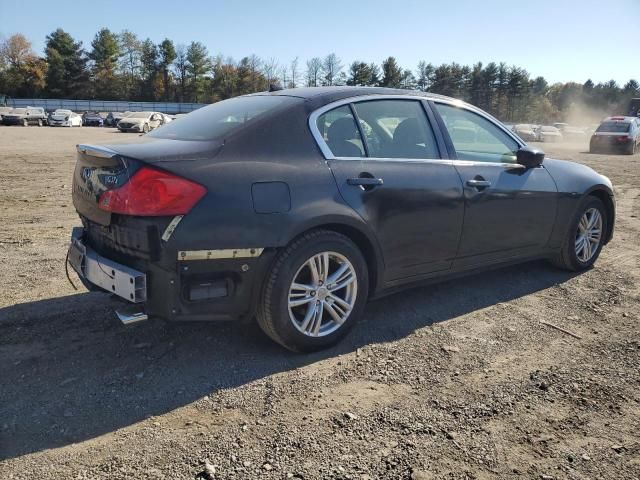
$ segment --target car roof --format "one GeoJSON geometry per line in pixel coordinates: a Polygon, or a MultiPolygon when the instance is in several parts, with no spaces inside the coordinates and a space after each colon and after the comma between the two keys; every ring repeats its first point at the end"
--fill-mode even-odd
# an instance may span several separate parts
{"type": "Polygon", "coordinates": [[[379,87],[330,86],[325,87],[303,87],[278,90],[271,92],[257,92],[248,96],[287,96],[301,98],[309,102],[311,108],[316,108],[342,99],[361,96],[376,95],[400,95],[421,97],[424,98],[454,100],[453,98],[443,96],[431,93],[405,89],[398,89],[379,87]]]}

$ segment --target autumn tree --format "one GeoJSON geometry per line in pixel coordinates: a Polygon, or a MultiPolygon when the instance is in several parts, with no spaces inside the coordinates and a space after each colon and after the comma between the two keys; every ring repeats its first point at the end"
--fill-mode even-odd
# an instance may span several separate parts
{"type": "Polygon", "coordinates": [[[318,57],[314,57],[306,62],[307,70],[306,74],[307,80],[307,86],[312,87],[316,87],[321,84],[322,70],[322,60],[318,57]]]}
{"type": "Polygon", "coordinates": [[[324,74],[323,84],[330,86],[340,84],[341,73],[343,67],[340,59],[335,53],[331,53],[326,56],[322,62],[322,70],[324,74]]]}
{"type": "Polygon", "coordinates": [[[2,80],[2,88],[6,91],[10,91],[13,95],[24,96],[38,96],[45,86],[45,78],[47,66],[46,62],[40,58],[33,52],[31,44],[25,36],[19,33],[13,35],[7,39],[0,42],[0,72],[2,80]]]}

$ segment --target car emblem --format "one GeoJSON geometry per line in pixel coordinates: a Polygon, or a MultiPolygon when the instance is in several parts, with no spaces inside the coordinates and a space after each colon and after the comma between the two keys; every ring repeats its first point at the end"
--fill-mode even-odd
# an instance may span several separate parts
{"type": "Polygon", "coordinates": [[[82,169],[81,176],[81,177],[85,182],[88,181],[91,176],[93,169],[89,167],[85,167],[82,169]]]}

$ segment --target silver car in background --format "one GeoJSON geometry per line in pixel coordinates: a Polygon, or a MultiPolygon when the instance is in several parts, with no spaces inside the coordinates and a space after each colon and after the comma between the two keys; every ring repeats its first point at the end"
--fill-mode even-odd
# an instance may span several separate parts
{"type": "Polygon", "coordinates": [[[563,140],[563,136],[559,129],[553,126],[547,126],[543,125],[538,128],[537,133],[538,141],[543,142],[560,142],[563,140]]]}
{"type": "Polygon", "coordinates": [[[169,117],[159,112],[141,111],[143,112],[133,112],[120,120],[117,124],[117,128],[122,132],[131,132],[146,133],[167,123],[171,120],[169,117]]]}

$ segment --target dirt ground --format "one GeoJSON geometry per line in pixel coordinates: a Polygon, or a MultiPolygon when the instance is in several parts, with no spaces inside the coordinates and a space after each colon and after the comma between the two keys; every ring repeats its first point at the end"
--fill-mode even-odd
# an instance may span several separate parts
{"type": "Polygon", "coordinates": [[[0,479],[56,479],[333,478],[356,479],[393,478],[432,479],[640,479],[640,156],[588,155],[585,146],[544,145],[548,155],[583,162],[611,178],[616,188],[618,211],[615,237],[593,269],[578,276],[559,271],[542,261],[403,292],[369,304],[363,320],[338,348],[307,356],[291,354],[272,343],[254,326],[230,324],[167,324],[152,321],[127,328],[116,321],[108,295],[74,291],[65,278],[63,265],[71,227],[79,224],[70,199],[76,142],[102,142],[123,135],[110,129],[86,128],[71,129],[0,127],[0,269],[0,479]],[[543,319],[579,335],[578,339],[542,324],[543,319]]]}

